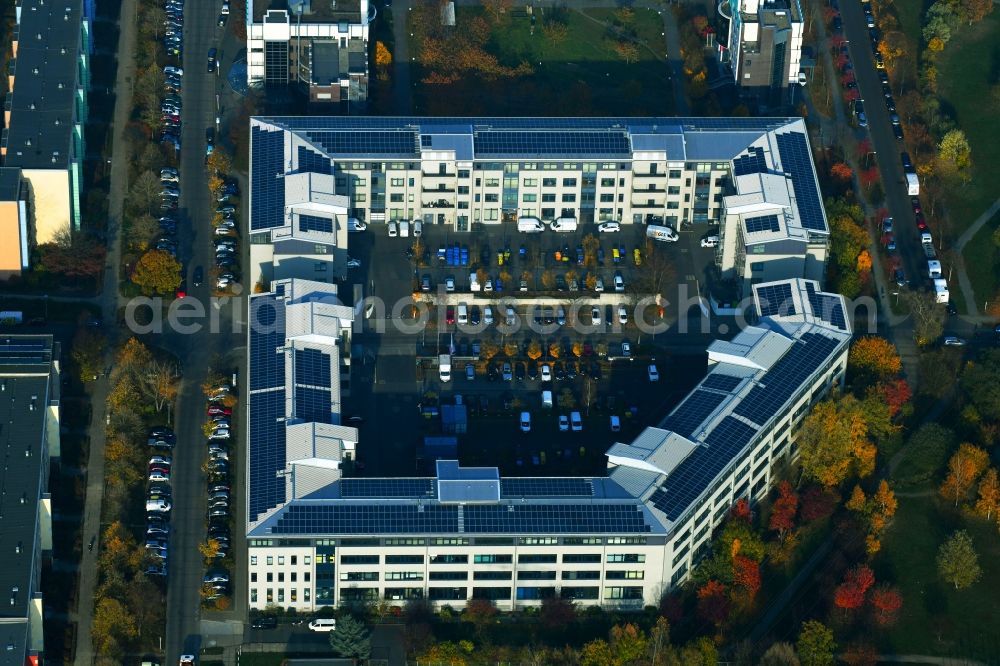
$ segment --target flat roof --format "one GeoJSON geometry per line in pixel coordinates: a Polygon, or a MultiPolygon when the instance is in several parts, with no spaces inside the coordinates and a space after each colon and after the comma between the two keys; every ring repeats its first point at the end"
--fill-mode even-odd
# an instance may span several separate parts
{"type": "MultiPolygon", "coordinates": [[[[0,472],[0,485],[4,489],[0,501],[0,541],[5,549],[0,575],[0,594],[4,598],[0,608],[0,618],[27,618],[29,595],[35,592],[31,587],[35,566],[39,502],[48,472],[45,424],[50,398],[50,378],[53,356],[53,339],[50,335],[0,336],[0,425],[0,453],[6,462],[0,472]]],[[[0,663],[23,664],[24,652],[23,648],[15,661],[0,659],[0,663]]]]}
{"type": "Polygon", "coordinates": [[[21,169],[14,167],[0,167],[0,201],[8,202],[17,200],[20,192],[21,174],[21,169]]]}
{"type": "Polygon", "coordinates": [[[261,23],[266,12],[273,10],[283,10],[288,11],[292,24],[299,22],[306,24],[334,24],[344,22],[356,24],[361,22],[361,0],[298,0],[252,0],[253,14],[253,22],[261,23]],[[301,17],[299,10],[300,6],[302,8],[301,17]]]}
{"type": "Polygon", "coordinates": [[[78,0],[23,0],[20,12],[19,37],[5,162],[6,166],[27,169],[66,169],[72,156],[72,140],[79,69],[78,60],[81,44],[82,1],[78,0]]]}

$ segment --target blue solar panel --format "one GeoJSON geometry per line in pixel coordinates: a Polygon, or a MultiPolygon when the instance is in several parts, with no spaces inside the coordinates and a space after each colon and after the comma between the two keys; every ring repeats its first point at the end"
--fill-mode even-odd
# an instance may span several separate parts
{"type": "Polygon", "coordinates": [[[294,390],[295,400],[295,415],[307,422],[326,423],[332,423],[332,406],[330,389],[319,389],[296,386],[294,390]]]}
{"type": "Polygon", "coordinates": [[[557,533],[612,534],[633,534],[650,532],[651,528],[638,506],[634,504],[520,504],[516,505],[488,504],[476,504],[464,506],[464,532],[471,533],[552,534],[557,533]]]}
{"type": "Polygon", "coordinates": [[[677,520],[691,504],[706,491],[715,478],[731,463],[733,459],[751,440],[756,433],[755,429],[730,416],[722,420],[713,430],[706,439],[705,446],[698,447],[677,466],[650,498],[654,506],[663,511],[670,520],[677,520]]]}
{"type": "Polygon", "coordinates": [[[739,385],[741,378],[717,373],[712,373],[707,375],[701,384],[702,388],[714,389],[727,392],[731,391],[739,385]]]}
{"type": "Polygon", "coordinates": [[[271,533],[278,534],[369,535],[390,534],[456,534],[459,530],[457,506],[440,505],[376,504],[357,504],[339,502],[316,504],[291,504],[277,521],[271,533]]]}
{"type": "Polygon", "coordinates": [[[797,314],[792,295],[791,285],[787,283],[781,283],[776,285],[768,285],[755,288],[758,298],[761,316],[789,315],[797,314]]]}
{"type": "Polygon", "coordinates": [[[555,478],[543,478],[518,477],[500,479],[501,497],[590,497],[594,494],[592,482],[588,479],[567,477],[555,478]]]}
{"type": "Polygon", "coordinates": [[[285,437],[285,390],[250,393],[249,406],[249,472],[248,519],[253,522],[262,513],[286,500],[285,479],[276,475],[285,469],[286,442],[285,437]]]}
{"type": "Polygon", "coordinates": [[[285,344],[285,310],[283,301],[279,301],[270,295],[261,295],[250,298],[250,334],[249,339],[250,391],[254,390],[284,386],[285,376],[285,362],[284,355],[276,350],[285,344]]]}
{"type": "Polygon", "coordinates": [[[315,349],[300,349],[295,351],[294,358],[295,363],[294,374],[296,384],[318,387],[331,387],[331,355],[315,349]]]}
{"type": "Polygon", "coordinates": [[[474,135],[474,143],[477,156],[560,155],[571,156],[586,155],[627,157],[631,155],[630,146],[627,135],[623,130],[607,132],[565,131],[477,131],[474,135]]]}
{"type": "Polygon", "coordinates": [[[833,295],[821,294],[816,291],[812,283],[807,282],[806,285],[807,296],[810,303],[813,315],[833,325],[841,330],[847,330],[846,318],[840,298],[833,295]]]}
{"type": "Polygon", "coordinates": [[[822,203],[816,188],[813,166],[805,137],[800,132],[776,134],[777,144],[784,172],[790,175],[794,189],[799,216],[802,226],[808,229],[819,231],[828,231],[823,212],[822,203]]]}
{"type": "Polygon", "coordinates": [[[748,154],[737,158],[733,160],[733,175],[737,176],[755,173],[767,173],[767,166],[763,149],[759,147],[753,147],[748,150],[748,154]]]}
{"type": "Polygon", "coordinates": [[[780,228],[778,217],[777,215],[764,215],[745,219],[745,228],[748,233],[752,233],[766,231],[778,232],[780,228]]]}
{"type": "Polygon", "coordinates": [[[770,369],[733,411],[760,425],[766,424],[791,397],[798,391],[809,376],[829,360],[829,356],[837,345],[837,341],[816,333],[808,333],[793,343],[789,349],[770,369]]]}
{"type": "Polygon", "coordinates": [[[341,497],[348,498],[436,498],[436,480],[432,478],[382,478],[362,479],[349,478],[340,480],[339,485],[341,497]]]}
{"type": "Polygon", "coordinates": [[[308,172],[332,175],[333,170],[330,158],[319,154],[303,146],[299,146],[297,151],[299,172],[308,172]]]}
{"type": "Polygon", "coordinates": [[[696,430],[715,409],[728,397],[724,394],[701,390],[694,390],[687,397],[675,410],[673,414],[663,420],[663,427],[690,439],[696,430]]]}
{"type": "Polygon", "coordinates": [[[299,229],[304,232],[313,231],[333,233],[333,222],[331,219],[309,215],[299,215],[299,229]]]}
{"type": "Polygon", "coordinates": [[[251,211],[250,230],[259,230],[282,226],[284,222],[284,207],[285,201],[284,180],[279,176],[285,172],[284,143],[284,133],[280,131],[268,131],[254,125],[251,134],[251,211]]]}
{"type": "Polygon", "coordinates": [[[307,139],[331,155],[388,156],[418,156],[417,135],[412,129],[391,130],[311,131],[305,133],[307,139]]]}

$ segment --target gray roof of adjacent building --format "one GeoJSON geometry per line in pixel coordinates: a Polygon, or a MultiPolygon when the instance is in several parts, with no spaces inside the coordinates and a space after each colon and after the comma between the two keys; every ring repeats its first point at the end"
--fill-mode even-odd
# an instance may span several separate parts
{"type": "Polygon", "coordinates": [[[0,201],[5,202],[15,201],[19,199],[21,183],[22,178],[20,169],[15,167],[0,167],[0,201]]]}
{"type": "Polygon", "coordinates": [[[7,136],[6,166],[27,169],[65,169],[71,160],[79,66],[78,61],[81,45],[82,0],[23,0],[20,12],[18,49],[14,72],[15,79],[11,99],[11,116],[7,136]]]}
{"type": "MultiPolygon", "coordinates": [[[[4,635],[5,619],[27,618],[29,598],[38,590],[33,589],[38,551],[39,499],[46,489],[47,461],[46,419],[55,388],[49,385],[54,355],[58,352],[51,336],[0,336],[0,424],[0,452],[5,462],[0,474],[0,485],[4,489],[0,501],[0,543],[4,549],[3,564],[0,568],[0,593],[5,599],[0,606],[0,641],[7,642],[8,638],[4,635]]],[[[0,650],[0,663],[24,664],[24,652],[21,648],[20,658],[10,662],[5,651],[0,650]]]]}

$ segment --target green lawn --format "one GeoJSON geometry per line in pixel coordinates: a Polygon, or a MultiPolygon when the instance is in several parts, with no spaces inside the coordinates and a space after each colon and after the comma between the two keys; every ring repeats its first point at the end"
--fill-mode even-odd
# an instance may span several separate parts
{"type": "Polygon", "coordinates": [[[959,235],[1000,196],[996,185],[1000,180],[1000,164],[995,157],[1000,151],[1000,136],[995,127],[995,108],[990,102],[990,86],[996,81],[996,63],[1000,55],[1000,12],[995,12],[974,27],[962,27],[957,37],[950,42],[939,65],[939,91],[943,108],[951,112],[958,125],[966,134],[971,146],[974,172],[972,181],[964,187],[956,188],[948,199],[949,210],[955,235],[959,235]]]}
{"type": "Polygon", "coordinates": [[[897,514],[883,541],[883,549],[877,561],[877,576],[893,581],[900,586],[904,601],[899,622],[889,633],[883,650],[898,653],[974,658],[988,661],[1000,654],[1000,637],[996,630],[1000,623],[1000,604],[996,604],[1000,575],[1000,538],[995,525],[962,516],[946,507],[942,507],[934,496],[921,497],[901,497],[897,514]],[[954,529],[966,528],[972,536],[983,572],[981,580],[966,590],[957,590],[941,581],[937,574],[935,561],[939,546],[954,529]]]}
{"type": "MultiPolygon", "coordinates": [[[[583,13],[573,10],[566,11],[568,35],[561,43],[554,43],[544,38],[542,10],[537,10],[533,35],[531,19],[522,13],[514,13],[503,26],[494,30],[486,48],[504,65],[515,66],[522,62],[530,63],[535,72],[523,77],[485,81],[477,77],[468,77],[450,85],[414,85],[415,105],[418,113],[436,115],[567,116],[619,115],[630,116],[673,115],[673,102],[665,57],[666,47],[661,16],[653,10],[635,10],[634,26],[639,40],[651,48],[639,47],[639,61],[628,65],[611,47],[605,35],[614,11],[594,9],[583,13]]],[[[461,7],[457,10],[459,25],[467,17],[480,9],[461,7]]],[[[420,81],[426,74],[415,62],[414,81],[420,81]]],[[[419,44],[410,47],[413,54],[419,53],[419,44]]]]}
{"type": "Polygon", "coordinates": [[[985,302],[994,298],[1000,288],[1000,252],[992,240],[992,234],[1000,225],[1000,215],[997,215],[983,226],[980,230],[966,246],[963,253],[966,270],[976,296],[977,305],[981,312],[985,302]]]}

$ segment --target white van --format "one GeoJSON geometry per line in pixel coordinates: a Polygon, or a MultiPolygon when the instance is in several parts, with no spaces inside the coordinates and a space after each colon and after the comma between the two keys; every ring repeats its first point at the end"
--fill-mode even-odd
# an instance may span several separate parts
{"type": "Polygon", "coordinates": [[[543,408],[551,409],[553,406],[553,396],[552,391],[546,390],[542,392],[542,404],[543,408]]]}
{"type": "Polygon", "coordinates": [[[318,618],[311,621],[308,626],[309,630],[317,632],[330,632],[336,629],[336,618],[318,618]]]}
{"type": "Polygon", "coordinates": [[[146,502],[146,512],[169,512],[171,509],[171,503],[165,499],[151,499],[146,502]]]}
{"type": "Polygon", "coordinates": [[[933,279],[942,277],[942,269],[941,262],[937,260],[928,260],[927,263],[928,277],[933,279]]]}
{"type": "Polygon", "coordinates": [[[459,303],[457,310],[457,324],[463,325],[468,323],[468,306],[464,303],[459,303]]]}
{"type": "Polygon", "coordinates": [[[518,219],[518,231],[526,233],[539,233],[544,231],[545,227],[543,223],[538,218],[530,217],[522,217],[518,219]]]}
{"type": "Polygon", "coordinates": [[[578,224],[576,218],[560,217],[552,222],[550,225],[550,229],[557,232],[572,232],[577,230],[578,224]]]}
{"type": "Polygon", "coordinates": [[[399,222],[399,237],[409,237],[410,233],[410,225],[409,221],[403,220],[399,222]]]}
{"type": "Polygon", "coordinates": [[[347,228],[349,232],[360,232],[365,231],[367,227],[366,223],[361,221],[356,218],[348,218],[347,228]]]}
{"type": "Polygon", "coordinates": [[[654,225],[647,225],[646,236],[655,240],[660,241],[674,242],[680,239],[676,231],[670,227],[654,225]]]}
{"type": "Polygon", "coordinates": [[[397,224],[393,221],[389,221],[387,224],[389,237],[396,237],[398,234],[397,224]]]}
{"type": "Polygon", "coordinates": [[[479,283],[477,274],[474,272],[469,273],[470,287],[470,292],[477,292],[481,291],[482,285],[479,283]]]}
{"type": "Polygon", "coordinates": [[[422,234],[422,222],[419,220],[413,220],[413,237],[420,237],[422,234]]]}

